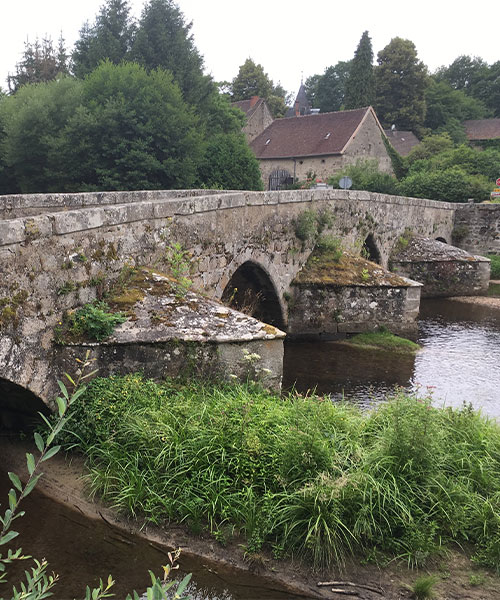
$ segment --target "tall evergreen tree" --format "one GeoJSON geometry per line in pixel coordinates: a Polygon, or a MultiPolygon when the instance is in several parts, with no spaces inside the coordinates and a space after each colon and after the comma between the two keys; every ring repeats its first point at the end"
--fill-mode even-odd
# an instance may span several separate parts
{"type": "Polygon", "coordinates": [[[362,35],[353,59],[350,65],[349,75],[346,82],[344,105],[346,109],[354,109],[368,106],[373,103],[374,95],[373,54],[371,40],[367,30],[362,35]]]}
{"type": "Polygon", "coordinates": [[[195,46],[191,32],[192,23],[186,23],[183,15],[178,6],[171,0],[149,0],[143,10],[138,26],[130,57],[150,71],[159,67],[170,71],[183,92],[185,100],[194,105],[201,106],[209,94],[215,90],[211,78],[203,74],[203,59],[195,46]]]}
{"type": "Polygon", "coordinates": [[[67,56],[64,44],[64,40],[61,35],[58,44],[57,52],[54,48],[53,42],[50,37],[45,38],[41,41],[37,38],[34,43],[25,42],[25,48],[21,60],[16,66],[16,71],[15,75],[9,75],[8,80],[9,91],[14,94],[21,86],[32,83],[40,83],[50,81],[54,79],[60,74],[67,74],[68,70],[67,60],[67,56]]]}
{"type": "Polygon", "coordinates": [[[392,39],[390,43],[378,53],[378,66],[374,69],[376,91],[375,108],[378,116],[386,128],[395,124],[398,129],[407,129],[419,134],[424,124],[425,114],[425,92],[428,85],[428,76],[427,69],[423,62],[418,59],[415,45],[410,41],[397,37],[392,39]]]}
{"type": "Polygon", "coordinates": [[[131,18],[128,0],[106,0],[106,3],[102,6],[93,26],[86,22],[80,31],[80,37],[77,41],[72,55],[73,71],[77,77],[83,77],[95,69],[103,60],[108,60],[117,65],[127,58],[130,51],[133,39],[135,26],[131,18]]]}

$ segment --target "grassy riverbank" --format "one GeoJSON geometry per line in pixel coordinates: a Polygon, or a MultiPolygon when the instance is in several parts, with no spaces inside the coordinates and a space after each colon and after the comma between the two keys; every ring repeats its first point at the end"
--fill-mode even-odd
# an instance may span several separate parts
{"type": "Polygon", "coordinates": [[[252,386],[215,386],[198,383],[182,384],[170,381],[162,385],[133,376],[92,381],[69,424],[73,431],[65,433],[65,444],[75,444],[88,456],[93,490],[119,510],[159,523],[168,520],[185,522],[195,533],[207,528],[222,544],[234,535],[244,536],[247,553],[256,553],[265,545],[277,556],[304,555],[319,567],[339,562],[350,552],[369,555],[380,552],[407,560],[411,564],[422,564],[447,543],[468,541],[476,545],[476,560],[492,568],[499,568],[500,528],[500,427],[469,410],[434,409],[428,402],[401,395],[370,413],[319,398],[290,396],[279,398],[252,386]]]}

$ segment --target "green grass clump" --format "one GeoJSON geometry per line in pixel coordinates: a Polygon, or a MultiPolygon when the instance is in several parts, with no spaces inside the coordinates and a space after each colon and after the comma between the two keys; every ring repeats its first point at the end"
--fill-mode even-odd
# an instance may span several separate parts
{"type": "Polygon", "coordinates": [[[429,599],[434,597],[434,587],[438,580],[437,576],[431,575],[423,575],[418,577],[411,588],[411,589],[416,600],[424,600],[429,599]]]}
{"type": "Polygon", "coordinates": [[[420,349],[419,345],[412,341],[395,335],[385,329],[381,329],[377,331],[358,334],[348,339],[347,343],[354,345],[380,349],[394,352],[407,353],[414,353],[420,349]]]}
{"type": "Polygon", "coordinates": [[[498,569],[500,565],[500,426],[466,407],[460,410],[434,408],[429,401],[401,394],[370,412],[322,398],[291,395],[279,397],[252,385],[222,385],[168,381],[158,384],[136,375],[93,380],[63,434],[66,446],[75,445],[88,456],[93,491],[119,510],[159,524],[169,520],[185,523],[194,532],[209,530],[215,535],[242,535],[246,540],[247,552],[258,552],[263,546],[280,550],[280,554],[307,557],[317,568],[341,563],[347,554],[377,550],[406,561],[413,566],[422,564],[448,542],[476,544],[476,561],[498,569]]]}
{"type": "Polygon", "coordinates": [[[491,262],[491,269],[490,278],[496,280],[500,279],[500,255],[496,255],[490,254],[486,256],[489,258],[491,262]]]}

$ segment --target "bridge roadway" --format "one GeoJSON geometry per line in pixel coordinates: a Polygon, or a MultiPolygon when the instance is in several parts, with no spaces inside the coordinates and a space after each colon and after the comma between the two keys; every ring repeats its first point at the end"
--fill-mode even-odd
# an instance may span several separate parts
{"type": "Polygon", "coordinates": [[[311,253],[315,240],[298,240],[295,224],[300,214],[311,210],[316,215],[327,211],[333,218],[328,233],[342,238],[344,247],[361,247],[368,239],[370,249],[383,265],[387,265],[391,250],[405,230],[450,242],[455,220],[456,204],[345,190],[303,190],[280,192],[217,192],[197,190],[32,195],[0,197],[0,356],[0,381],[13,383],[47,402],[54,392],[54,375],[51,368],[54,357],[53,333],[64,312],[94,299],[129,267],[153,265],[168,270],[167,250],[175,245],[190,257],[190,277],[196,287],[212,298],[221,299],[227,285],[239,272],[241,284],[260,286],[275,298],[274,314],[276,323],[286,329],[287,321],[286,297],[292,281],[311,253]]]}

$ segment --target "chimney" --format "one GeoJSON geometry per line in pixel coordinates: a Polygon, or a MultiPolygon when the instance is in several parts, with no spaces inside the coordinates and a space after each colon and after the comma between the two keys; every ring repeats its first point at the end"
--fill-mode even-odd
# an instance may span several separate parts
{"type": "Polygon", "coordinates": [[[252,108],[258,102],[259,98],[259,96],[252,96],[250,100],[250,108],[252,108]]]}

